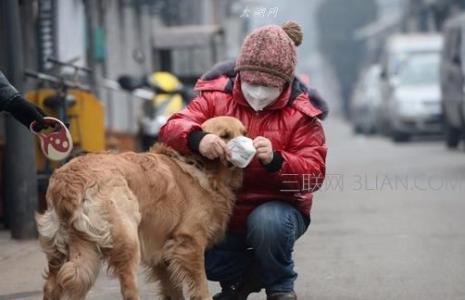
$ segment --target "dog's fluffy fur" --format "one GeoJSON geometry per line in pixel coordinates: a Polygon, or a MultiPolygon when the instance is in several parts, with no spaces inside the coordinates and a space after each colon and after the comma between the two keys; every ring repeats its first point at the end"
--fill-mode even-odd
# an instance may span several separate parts
{"type": "MultiPolygon", "coordinates": [[[[174,300],[187,298],[194,299],[210,299],[204,267],[204,250],[224,234],[235,200],[233,190],[240,187],[242,180],[242,173],[240,169],[230,167],[218,161],[209,161],[196,156],[185,158],[169,147],[158,144],[149,153],[91,154],[76,158],[54,172],[50,179],[47,195],[48,210],[43,214],[36,217],[38,226],[40,242],[48,261],[44,291],[44,299],[83,299],[95,282],[102,262],[106,261],[113,274],[119,278],[123,299],[139,299],[136,278],[137,271],[140,259],[148,270],[150,277],[160,281],[162,298],[174,300]]],[[[236,119],[228,117],[218,117],[206,121],[202,126],[202,130],[220,135],[225,141],[245,133],[244,126],[236,119]]]]}

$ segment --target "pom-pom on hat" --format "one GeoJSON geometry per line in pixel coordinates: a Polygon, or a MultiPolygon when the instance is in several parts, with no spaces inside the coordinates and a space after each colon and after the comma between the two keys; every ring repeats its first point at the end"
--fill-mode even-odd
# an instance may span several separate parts
{"type": "Polygon", "coordinates": [[[278,87],[282,87],[293,78],[297,60],[296,47],[302,43],[303,35],[301,28],[296,22],[288,21],[281,26],[273,25],[264,26],[252,31],[245,39],[241,48],[239,57],[237,58],[235,70],[240,72],[240,80],[255,84],[278,87]]]}

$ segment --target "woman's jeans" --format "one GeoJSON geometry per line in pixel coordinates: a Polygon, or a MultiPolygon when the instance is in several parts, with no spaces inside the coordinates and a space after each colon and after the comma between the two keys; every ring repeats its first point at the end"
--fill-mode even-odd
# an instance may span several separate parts
{"type": "Polygon", "coordinates": [[[299,211],[289,204],[277,201],[265,203],[255,208],[248,218],[246,234],[227,234],[224,240],[206,252],[205,257],[206,270],[208,279],[214,281],[219,281],[223,284],[238,282],[251,272],[250,266],[258,265],[258,271],[261,283],[268,293],[273,292],[287,292],[293,290],[297,274],[294,270],[294,265],[292,254],[295,242],[306,230],[311,220],[303,217],[299,211]]]}

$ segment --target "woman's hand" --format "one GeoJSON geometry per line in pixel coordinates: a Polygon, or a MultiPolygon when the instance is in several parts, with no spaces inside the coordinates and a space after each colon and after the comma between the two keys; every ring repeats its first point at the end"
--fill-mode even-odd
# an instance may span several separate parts
{"type": "Polygon", "coordinates": [[[206,134],[201,140],[199,146],[199,151],[201,155],[209,159],[214,159],[219,158],[222,160],[226,160],[227,156],[227,150],[226,143],[218,136],[214,134],[206,134]]]}
{"type": "Polygon", "coordinates": [[[253,140],[253,144],[256,149],[257,150],[256,155],[261,162],[266,165],[270,163],[272,161],[273,157],[273,151],[272,144],[270,140],[262,136],[258,136],[253,140]]]}

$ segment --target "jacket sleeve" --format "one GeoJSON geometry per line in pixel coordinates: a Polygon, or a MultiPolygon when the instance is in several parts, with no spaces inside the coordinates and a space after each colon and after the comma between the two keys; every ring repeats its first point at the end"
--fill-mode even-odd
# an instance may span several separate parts
{"type": "Polygon", "coordinates": [[[285,149],[275,151],[273,161],[264,167],[269,171],[275,173],[281,184],[281,189],[298,191],[303,192],[312,192],[318,190],[321,186],[324,180],[326,168],[326,162],[327,147],[325,141],[325,137],[322,125],[317,119],[304,118],[290,137],[290,142],[285,149]]]}
{"type": "Polygon", "coordinates": [[[205,134],[200,127],[202,123],[213,116],[214,110],[214,92],[203,92],[189,103],[185,108],[171,116],[165,125],[161,128],[159,136],[160,141],[168,145],[183,154],[188,154],[197,151],[200,140],[205,134]]]}
{"type": "Polygon", "coordinates": [[[0,70],[0,111],[3,111],[13,99],[20,95],[18,91],[12,86],[0,70]]]}

